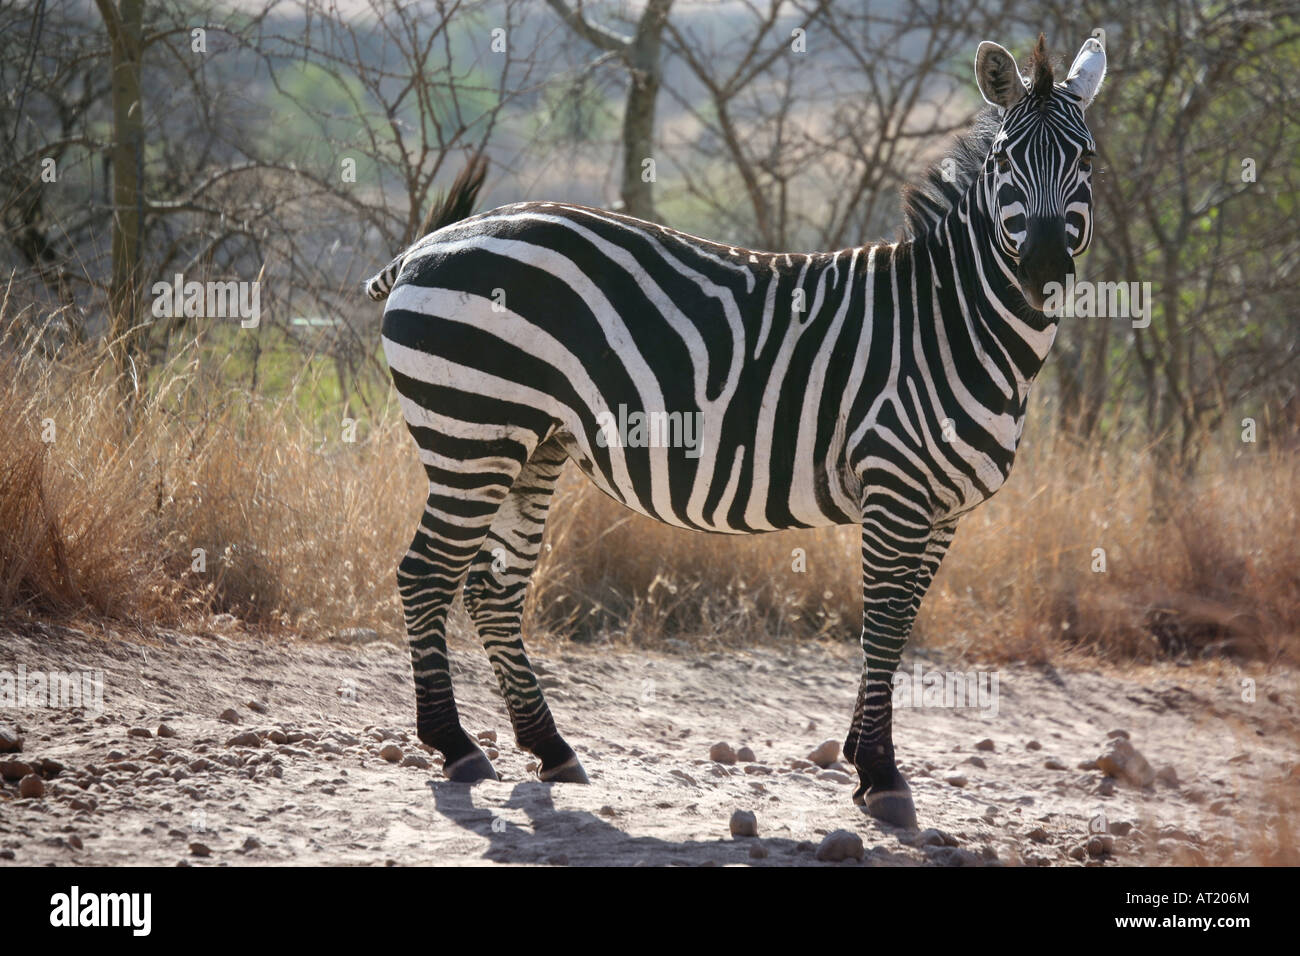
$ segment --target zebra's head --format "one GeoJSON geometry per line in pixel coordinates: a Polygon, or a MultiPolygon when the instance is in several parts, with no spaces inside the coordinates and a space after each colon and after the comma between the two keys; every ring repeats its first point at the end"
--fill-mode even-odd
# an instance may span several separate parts
{"type": "Polygon", "coordinates": [[[1107,65],[1103,46],[1095,37],[1085,41],[1064,82],[1056,83],[1041,33],[1030,59],[1028,77],[1022,77],[1011,54],[999,44],[986,41],[979,45],[975,63],[978,86],[986,101],[999,109],[1002,122],[986,157],[982,177],[986,208],[991,212],[996,243],[1015,264],[1015,277],[1029,306],[1041,312],[1047,297],[1043,287],[1052,282],[1064,283],[1066,275],[1073,271],[1073,257],[1086,250],[1092,239],[1092,199],[1091,176],[1095,144],[1082,115],[1100,87],[1107,65]]]}

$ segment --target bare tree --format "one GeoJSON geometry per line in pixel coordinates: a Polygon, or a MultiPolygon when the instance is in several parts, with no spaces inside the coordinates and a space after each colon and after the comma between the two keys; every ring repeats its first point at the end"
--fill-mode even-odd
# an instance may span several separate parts
{"type": "Polygon", "coordinates": [[[657,220],[653,196],[654,177],[650,175],[647,160],[653,161],[656,106],[662,79],[661,41],[673,0],[648,0],[632,34],[626,35],[606,26],[593,22],[585,13],[581,0],[572,6],[564,0],[547,1],[575,33],[599,49],[618,58],[628,71],[629,83],[622,125],[622,164],[621,195],[624,212],[648,220],[657,220]]]}

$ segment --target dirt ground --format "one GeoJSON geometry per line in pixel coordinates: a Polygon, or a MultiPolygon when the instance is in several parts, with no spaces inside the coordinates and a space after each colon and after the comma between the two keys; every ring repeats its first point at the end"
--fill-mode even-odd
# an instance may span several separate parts
{"type": "MultiPolygon", "coordinates": [[[[403,647],[386,642],[316,644],[203,634],[95,635],[38,625],[19,632],[0,630],[0,674],[103,670],[103,713],[44,706],[0,706],[0,730],[22,737],[21,751],[1,754],[0,821],[0,865],[540,864],[545,865],[1154,865],[1178,863],[1296,863],[1300,725],[1296,672],[1219,663],[1109,671],[999,666],[997,710],[930,706],[897,710],[895,737],[923,830],[910,833],[878,824],[851,803],[856,776],[841,764],[819,767],[806,759],[823,740],[842,740],[856,690],[859,662],[852,648],[827,646],[701,654],[558,648],[533,653],[561,730],[580,755],[592,784],[542,784],[516,745],[483,652],[462,635],[453,639],[455,679],[465,727],[494,751],[501,782],[460,785],[443,780],[439,760],[415,741],[409,662],[403,647]],[[1127,755],[1132,776],[1107,777],[1093,762],[1116,743],[1121,730],[1150,767],[1127,755]],[[711,761],[709,748],[720,742],[752,749],[733,765],[711,761]],[[758,836],[732,836],[729,826],[735,810],[755,813],[758,836]],[[41,777],[42,796],[20,796],[22,771],[41,777]],[[829,863],[823,844],[848,848],[848,859],[829,863]]],[[[957,670],[933,655],[905,657],[905,669],[957,670]]]]}

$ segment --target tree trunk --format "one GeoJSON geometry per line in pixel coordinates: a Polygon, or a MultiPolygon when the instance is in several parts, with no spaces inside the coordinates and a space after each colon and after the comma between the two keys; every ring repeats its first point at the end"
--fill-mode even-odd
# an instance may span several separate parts
{"type": "Polygon", "coordinates": [[[113,213],[111,237],[112,270],[109,297],[111,323],[110,348],[125,396],[134,396],[139,380],[142,351],[139,347],[142,291],[141,287],[144,133],[143,106],[141,97],[143,0],[120,0],[116,9],[110,0],[97,0],[111,41],[113,128],[112,162],[113,182],[113,213]]]}

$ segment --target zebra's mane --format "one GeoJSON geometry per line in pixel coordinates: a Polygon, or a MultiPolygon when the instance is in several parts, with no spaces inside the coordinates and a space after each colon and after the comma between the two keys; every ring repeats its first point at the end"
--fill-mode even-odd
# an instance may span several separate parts
{"type": "Polygon", "coordinates": [[[919,183],[905,185],[902,190],[902,205],[905,239],[915,239],[940,222],[945,214],[954,207],[980,173],[992,142],[1002,124],[998,108],[987,106],[976,115],[970,128],[958,136],[943,158],[933,164],[919,183]]]}

